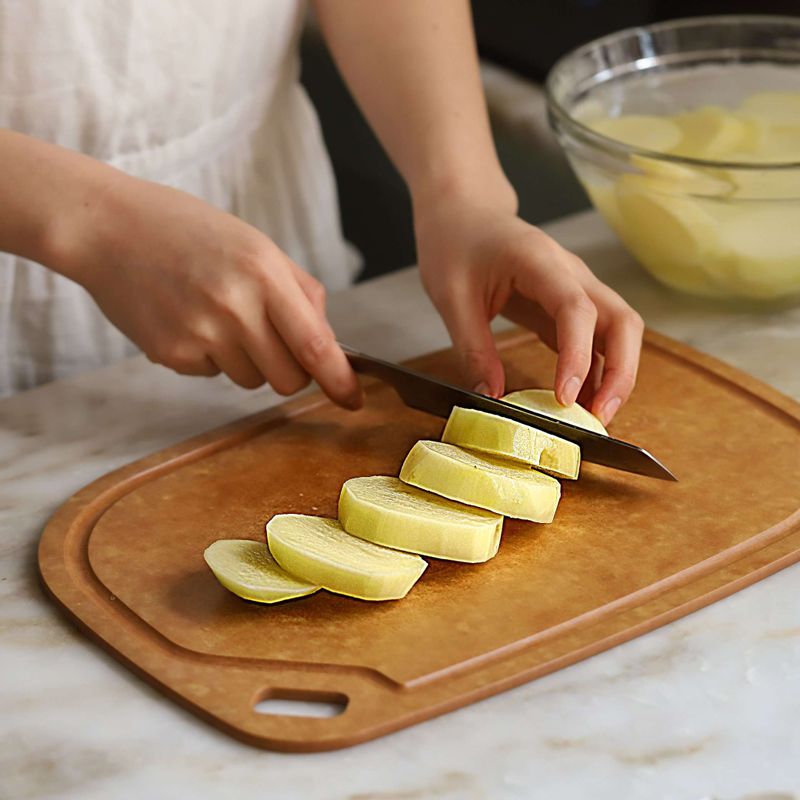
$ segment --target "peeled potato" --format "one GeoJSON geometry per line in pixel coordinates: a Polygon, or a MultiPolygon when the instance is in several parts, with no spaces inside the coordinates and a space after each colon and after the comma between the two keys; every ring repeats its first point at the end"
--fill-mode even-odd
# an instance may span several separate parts
{"type": "Polygon", "coordinates": [[[507,458],[532,466],[559,477],[574,479],[578,477],[580,461],[580,448],[574,443],[514,420],[472,409],[453,407],[442,436],[442,441],[501,458],[507,458]]]}
{"type": "Polygon", "coordinates": [[[787,169],[742,169],[732,170],[727,174],[734,187],[732,197],[738,199],[753,199],[780,200],[793,199],[800,200],[800,169],[787,169]]]}
{"type": "Polygon", "coordinates": [[[790,129],[772,130],[766,135],[763,149],[757,153],[762,163],[789,163],[796,164],[800,163],[800,124],[798,127],[790,129]]]}
{"type": "Polygon", "coordinates": [[[593,431],[605,435],[609,434],[599,419],[577,403],[567,406],[562,406],[557,400],[553,391],[546,389],[529,389],[509,393],[502,398],[506,402],[567,422],[578,427],[593,431]]]}
{"type": "Polygon", "coordinates": [[[447,498],[512,517],[539,522],[552,522],[560,497],[560,483],[555,479],[528,467],[486,456],[479,455],[447,443],[423,440],[415,444],[402,465],[400,479],[404,482],[447,498]]]}
{"type": "Polygon", "coordinates": [[[681,143],[683,136],[680,128],[668,118],[651,115],[625,115],[623,116],[598,119],[587,123],[588,127],[606,137],[630,146],[661,152],[669,152],[681,143]]]}
{"type": "Polygon", "coordinates": [[[752,297],[765,298],[775,298],[800,292],[800,202],[794,203],[783,202],[774,207],[756,207],[748,208],[722,226],[721,234],[725,237],[732,257],[731,278],[741,294],[752,297]]]}
{"type": "Polygon", "coordinates": [[[297,514],[275,515],[266,525],[269,549],[275,559],[286,571],[333,592],[364,600],[378,601],[403,598],[423,573],[428,564],[419,556],[388,549],[348,534],[337,520],[297,514]]]}
{"type": "Polygon", "coordinates": [[[657,277],[665,283],[679,289],[703,293],[708,290],[709,278],[704,269],[706,262],[718,258],[721,250],[717,220],[708,212],[703,200],[669,194],[662,191],[658,179],[637,175],[624,175],[618,180],[617,199],[623,223],[621,237],[633,255],[657,277]]]}
{"type": "Polygon", "coordinates": [[[727,155],[741,150],[754,149],[757,135],[755,124],[720,107],[708,106],[677,115],[673,118],[680,129],[683,137],[679,145],[672,149],[672,153],[692,158],[724,160],[727,155]]]}
{"type": "Polygon", "coordinates": [[[670,116],[626,116],[589,122],[595,130],[632,145],[661,151],[664,155],[631,153],[629,162],[640,174],[621,169],[615,181],[604,181],[597,186],[583,174],[588,171],[573,153],[576,169],[597,208],[612,225],[632,255],[664,284],[699,295],[776,298],[800,293],[797,238],[800,201],[800,91],[764,91],[747,97],[736,110],[710,105],[670,116]],[[696,158],[719,162],[720,166],[672,162],[675,157],[696,158]],[[681,141],[672,142],[676,130],[681,141]]]}
{"type": "Polygon", "coordinates": [[[373,476],[349,479],[342,487],[339,503],[339,520],[348,533],[376,544],[437,558],[470,563],[484,562],[495,556],[499,545],[503,521],[503,516],[446,499],[406,484],[394,477],[373,476]]]}
{"type": "Polygon", "coordinates": [[[227,589],[243,599],[264,603],[274,603],[308,595],[317,591],[320,586],[297,578],[283,570],[270,554],[265,543],[248,540],[218,540],[210,545],[204,552],[205,560],[219,582],[227,589]]]}
{"type": "Polygon", "coordinates": [[[657,180],[656,185],[661,193],[672,194],[722,197],[730,195],[735,188],[727,173],[717,169],[702,169],[632,153],[630,159],[631,163],[647,175],[657,180]]]}
{"type": "Polygon", "coordinates": [[[776,126],[783,126],[796,127],[800,126],[800,92],[782,91],[767,91],[750,95],[741,103],[740,108],[745,113],[776,126]]]}

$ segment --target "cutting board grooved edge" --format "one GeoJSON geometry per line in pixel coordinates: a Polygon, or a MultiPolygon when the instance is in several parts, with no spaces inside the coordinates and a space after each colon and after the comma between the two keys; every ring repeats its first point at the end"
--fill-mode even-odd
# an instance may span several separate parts
{"type": "MultiPolygon", "coordinates": [[[[52,516],[39,547],[40,571],[46,590],[83,631],[137,673],[183,705],[239,739],[258,746],[287,751],[328,750],[361,742],[428,718],[547,673],[674,620],[800,559],[800,510],[787,508],[788,516],[744,538],[646,586],[641,587],[556,624],[446,666],[398,680],[367,664],[237,655],[192,649],[169,638],[123,601],[92,564],[88,543],[97,529],[113,530],[113,509],[127,498],[177,474],[189,474],[196,461],[236,453],[236,448],[311,413],[327,414],[328,402],[323,396],[308,395],[192,438],[109,473],[78,492],[52,516]],[[317,725],[260,716],[249,707],[254,698],[274,688],[295,691],[300,695],[341,690],[352,700],[344,714],[317,725]],[[195,693],[204,686],[213,695],[204,700],[195,693]],[[206,686],[210,669],[216,678],[206,686]],[[223,695],[226,679],[232,693],[223,695]]],[[[705,381],[718,387],[716,391],[759,408],[764,426],[800,429],[800,405],[753,378],[663,336],[647,332],[643,365],[660,356],[688,381],[705,381]]],[[[499,346],[508,359],[523,345],[542,349],[528,333],[513,333],[502,337],[499,346]]],[[[440,352],[414,360],[410,366],[437,373],[447,356],[440,352]]],[[[362,424],[375,416],[375,402],[371,417],[342,416],[343,425],[362,424]]],[[[367,387],[368,394],[387,391],[376,382],[367,387]]],[[[394,407],[384,393],[380,413],[394,407]]],[[[413,425],[425,425],[425,418],[414,411],[413,425]]],[[[410,599],[395,607],[411,609],[416,600],[410,599]]],[[[398,414],[395,409],[391,429],[398,426],[398,414]]],[[[608,479],[610,487],[625,478],[608,479]]]]}

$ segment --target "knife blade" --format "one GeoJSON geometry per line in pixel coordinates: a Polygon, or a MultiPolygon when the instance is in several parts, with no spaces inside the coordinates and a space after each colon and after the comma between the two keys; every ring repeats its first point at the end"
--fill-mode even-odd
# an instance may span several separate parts
{"type": "Polygon", "coordinates": [[[391,385],[407,406],[442,417],[447,418],[454,406],[479,410],[508,418],[529,425],[580,445],[583,460],[628,472],[664,480],[678,481],[676,477],[656,458],[644,449],[633,444],[594,432],[537,412],[466,390],[432,377],[355,350],[345,345],[340,345],[356,372],[373,376],[391,385]]]}

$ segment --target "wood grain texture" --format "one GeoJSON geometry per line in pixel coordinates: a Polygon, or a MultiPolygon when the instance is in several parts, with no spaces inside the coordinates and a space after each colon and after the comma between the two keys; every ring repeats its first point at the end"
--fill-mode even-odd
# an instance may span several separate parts
{"type": "MultiPolygon", "coordinates": [[[[699,608],[800,559],[800,405],[751,378],[689,348],[648,332],[636,392],[610,431],[655,453],[681,480],[672,485],[585,464],[579,482],[563,482],[563,500],[552,525],[506,520],[500,551],[493,561],[478,566],[434,561],[406,600],[372,604],[323,593],[271,607],[242,602],[221,587],[202,561],[203,548],[218,538],[264,539],[264,524],[273,513],[300,512],[334,516],[341,483],[356,475],[395,474],[415,440],[439,436],[444,422],[404,407],[387,386],[369,382],[366,407],[357,414],[339,410],[318,394],[284,405],[168,449],[109,474],[77,493],[52,518],[42,537],[38,559],[44,583],[54,598],[83,629],[149,682],[216,726],[251,744],[275,750],[308,751],[342,748],[405,727],[573,663],[699,608]],[[346,701],[344,714],[323,719],[258,714],[252,706],[265,697],[346,701]]],[[[530,334],[514,332],[499,339],[510,390],[550,383],[553,355],[530,334]]],[[[414,360],[413,367],[453,380],[455,376],[449,351],[414,360]]]]}

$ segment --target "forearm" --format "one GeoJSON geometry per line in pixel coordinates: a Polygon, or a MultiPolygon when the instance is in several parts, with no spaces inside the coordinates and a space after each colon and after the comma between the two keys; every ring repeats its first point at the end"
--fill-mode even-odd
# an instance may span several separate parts
{"type": "Polygon", "coordinates": [[[105,188],[123,174],[99,161],[49,143],[8,130],[0,130],[0,173],[3,177],[0,187],[0,249],[41,263],[75,280],[82,279],[80,260],[73,257],[80,247],[76,231],[91,229],[105,188]]]}
{"type": "Polygon", "coordinates": [[[468,0],[314,0],[322,30],[341,71],[368,120],[410,188],[414,200],[449,192],[490,196],[515,208],[517,200],[499,165],[492,138],[481,83],[468,0]]]}

